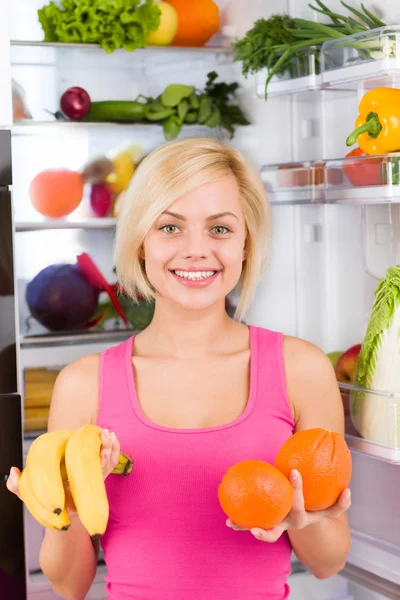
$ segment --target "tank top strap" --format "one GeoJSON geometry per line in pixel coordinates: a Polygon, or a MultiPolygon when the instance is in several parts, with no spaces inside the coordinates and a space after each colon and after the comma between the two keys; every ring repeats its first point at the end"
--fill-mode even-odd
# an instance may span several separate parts
{"type": "Polygon", "coordinates": [[[274,417],[284,421],[294,428],[294,424],[293,417],[288,398],[285,370],[283,349],[284,337],[283,333],[256,326],[257,336],[257,386],[257,395],[256,410],[257,418],[262,418],[262,414],[274,417]]]}
{"type": "Polygon", "coordinates": [[[115,346],[109,348],[101,352],[99,366],[99,390],[97,423],[104,428],[108,428],[112,426],[121,419],[126,419],[127,415],[133,415],[131,400],[127,367],[131,362],[132,347],[134,335],[127,340],[115,346]]]}

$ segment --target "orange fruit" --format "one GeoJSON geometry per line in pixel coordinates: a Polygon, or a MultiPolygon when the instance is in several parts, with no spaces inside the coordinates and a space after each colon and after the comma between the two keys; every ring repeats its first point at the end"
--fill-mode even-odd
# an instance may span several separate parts
{"type": "Polygon", "coordinates": [[[79,173],[66,169],[48,169],[41,172],[34,177],[30,185],[30,195],[31,201],[35,209],[41,214],[47,217],[54,218],[58,218],[66,216],[73,212],[78,206],[82,200],[84,185],[83,177],[79,173]]]}
{"type": "Polygon", "coordinates": [[[220,22],[219,11],[217,4],[212,0],[168,0],[168,3],[174,7],[178,15],[178,29],[172,43],[173,46],[203,46],[218,30],[220,22]]]}
{"type": "Polygon", "coordinates": [[[315,428],[297,432],[286,441],[279,451],[274,464],[288,479],[293,468],[301,473],[303,484],[303,492],[306,510],[313,511],[326,509],[335,504],[341,492],[348,487],[351,478],[352,468],[351,453],[343,437],[339,434],[320,428],[315,428]]]}
{"type": "Polygon", "coordinates": [[[273,466],[263,461],[257,460],[246,460],[237,463],[228,469],[224,476],[218,489],[218,497],[222,509],[229,518],[236,524],[244,528],[250,529],[256,527],[264,529],[272,528],[283,520],[291,510],[293,498],[293,489],[287,478],[273,466]]]}

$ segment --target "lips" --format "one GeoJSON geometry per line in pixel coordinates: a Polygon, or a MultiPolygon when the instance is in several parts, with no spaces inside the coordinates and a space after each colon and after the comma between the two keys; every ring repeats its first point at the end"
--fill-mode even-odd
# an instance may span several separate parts
{"type": "Polygon", "coordinates": [[[187,269],[183,270],[179,269],[170,270],[170,272],[175,279],[180,283],[188,287],[204,287],[211,284],[215,280],[219,274],[220,270],[209,269],[201,270],[199,268],[195,269],[187,269]],[[189,273],[196,273],[196,275],[189,275],[189,273]]]}

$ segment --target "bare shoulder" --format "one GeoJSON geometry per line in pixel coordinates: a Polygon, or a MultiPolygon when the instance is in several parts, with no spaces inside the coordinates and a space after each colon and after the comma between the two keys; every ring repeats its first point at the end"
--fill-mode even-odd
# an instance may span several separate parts
{"type": "Polygon", "coordinates": [[[293,410],[297,429],[302,429],[314,427],[321,427],[342,433],[344,426],[343,406],[334,370],[328,356],[319,348],[311,343],[296,337],[285,336],[284,343],[284,360],[288,394],[293,410]]]}
{"type": "Polygon", "coordinates": [[[330,372],[333,371],[331,363],[327,355],[319,348],[315,345],[300,338],[289,336],[285,336],[284,341],[284,357],[286,370],[290,370],[296,372],[300,375],[304,372],[304,368],[310,374],[314,371],[319,371],[321,368],[330,372]]]}
{"type": "Polygon", "coordinates": [[[60,429],[74,429],[88,423],[94,422],[97,414],[98,398],[98,376],[100,355],[96,354],[92,354],[81,358],[71,363],[62,369],[57,377],[52,396],[50,409],[48,430],[60,429]]]}

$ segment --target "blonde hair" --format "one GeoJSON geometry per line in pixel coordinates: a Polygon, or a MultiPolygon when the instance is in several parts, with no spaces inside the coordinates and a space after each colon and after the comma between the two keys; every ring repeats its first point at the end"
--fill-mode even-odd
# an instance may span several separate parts
{"type": "Polygon", "coordinates": [[[271,222],[270,206],[262,183],[257,173],[249,164],[239,151],[208,138],[197,138],[167,143],[150,153],[140,164],[126,191],[116,230],[114,261],[120,286],[135,300],[138,293],[143,295],[149,302],[155,298],[154,290],[145,272],[144,263],[138,254],[148,232],[158,217],[176,200],[184,194],[203,184],[217,180],[225,176],[233,175],[237,183],[243,208],[246,228],[246,256],[239,281],[240,300],[233,317],[237,320],[242,320],[250,304],[260,277],[268,263],[271,222]]]}

